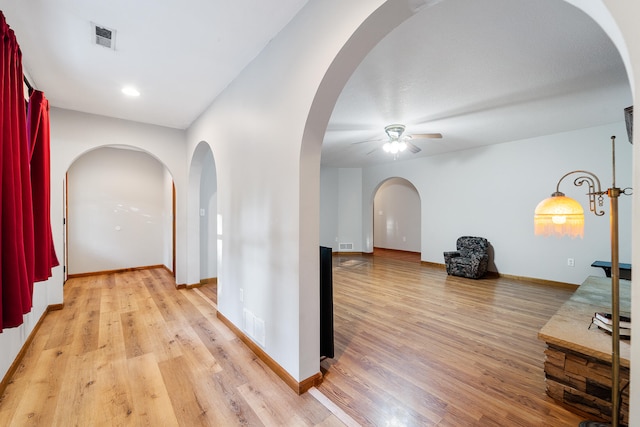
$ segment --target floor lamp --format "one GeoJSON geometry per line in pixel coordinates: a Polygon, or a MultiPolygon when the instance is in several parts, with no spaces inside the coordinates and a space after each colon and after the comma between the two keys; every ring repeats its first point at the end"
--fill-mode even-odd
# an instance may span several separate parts
{"type": "Polygon", "coordinates": [[[583,236],[584,224],[584,212],[581,205],[575,200],[566,196],[559,191],[560,183],[567,177],[571,175],[577,175],[574,181],[575,186],[588,185],[588,193],[590,209],[597,217],[605,214],[602,209],[604,196],[608,196],[610,200],[611,281],[611,304],[613,324],[612,329],[612,385],[611,389],[612,419],[611,425],[593,421],[580,422],[579,427],[619,426],[620,408],[620,383],[619,379],[620,361],[620,346],[619,321],[614,321],[620,317],[619,286],[619,242],[618,219],[618,199],[621,194],[632,195],[631,188],[620,189],[616,187],[615,178],[615,136],[611,136],[613,181],[612,187],[602,192],[599,179],[595,174],[582,170],[578,170],[567,173],[559,181],[553,194],[538,204],[535,210],[534,224],[536,235],[554,235],[559,237],[567,235],[572,237],[583,236]]]}

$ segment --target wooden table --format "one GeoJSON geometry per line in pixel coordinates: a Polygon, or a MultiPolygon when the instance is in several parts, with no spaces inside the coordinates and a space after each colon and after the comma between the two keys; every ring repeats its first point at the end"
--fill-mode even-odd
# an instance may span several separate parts
{"type": "MultiPolygon", "coordinates": [[[[611,278],[590,276],[585,281],[539,332],[538,337],[547,343],[545,369],[548,395],[564,404],[606,420],[610,420],[611,371],[612,347],[611,336],[594,326],[589,327],[594,313],[599,311],[611,312],[611,278]]],[[[620,382],[623,387],[629,383],[630,340],[620,340],[620,382]]],[[[620,280],[620,315],[630,315],[630,280],[620,280]]],[[[621,422],[628,423],[629,390],[627,386],[622,393],[621,422]]]]}

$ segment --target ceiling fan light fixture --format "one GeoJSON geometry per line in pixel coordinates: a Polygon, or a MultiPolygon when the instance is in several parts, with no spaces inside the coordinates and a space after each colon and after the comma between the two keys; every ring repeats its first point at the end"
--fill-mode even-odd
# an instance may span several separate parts
{"type": "Polygon", "coordinates": [[[391,140],[397,140],[401,137],[405,130],[405,126],[401,124],[393,124],[385,127],[385,131],[391,140]]]}
{"type": "Polygon", "coordinates": [[[383,146],[383,150],[388,153],[395,154],[396,154],[403,151],[407,149],[407,144],[404,142],[400,142],[396,140],[393,140],[393,141],[385,143],[383,146]]]}
{"type": "Polygon", "coordinates": [[[405,151],[407,148],[407,144],[403,141],[393,140],[389,142],[386,142],[383,146],[383,150],[388,153],[395,154],[405,151]]]}
{"type": "MultiPolygon", "coordinates": [[[[390,153],[394,155],[394,159],[397,159],[397,154],[407,150],[414,154],[419,152],[422,150],[411,141],[416,138],[442,138],[442,135],[438,133],[418,134],[404,134],[406,129],[404,125],[398,123],[389,125],[384,128],[389,140],[382,144],[382,148],[385,153],[390,153]]],[[[371,142],[379,140],[368,140],[354,143],[371,142]]]]}

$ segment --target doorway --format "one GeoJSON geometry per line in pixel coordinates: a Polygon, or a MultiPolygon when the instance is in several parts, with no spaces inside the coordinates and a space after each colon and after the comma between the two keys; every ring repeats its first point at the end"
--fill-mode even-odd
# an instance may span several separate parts
{"type": "Polygon", "coordinates": [[[405,260],[405,261],[420,262],[421,246],[421,202],[419,194],[415,186],[409,181],[403,178],[394,177],[386,180],[378,188],[374,196],[373,211],[374,238],[373,251],[374,256],[380,256],[405,260]]]}
{"type": "Polygon", "coordinates": [[[83,154],[68,168],[66,184],[66,268],[69,277],[135,268],[164,266],[171,270],[175,264],[174,213],[173,179],[164,165],[146,152],[131,148],[113,147],[101,147],[83,154]]]}

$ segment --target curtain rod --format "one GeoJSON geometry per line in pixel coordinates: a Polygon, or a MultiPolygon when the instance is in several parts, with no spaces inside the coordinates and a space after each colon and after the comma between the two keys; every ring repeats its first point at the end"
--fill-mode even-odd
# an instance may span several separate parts
{"type": "Polygon", "coordinates": [[[26,85],[28,89],[29,95],[31,95],[34,90],[34,88],[32,84],[29,81],[26,76],[23,75],[23,80],[26,85]]]}

